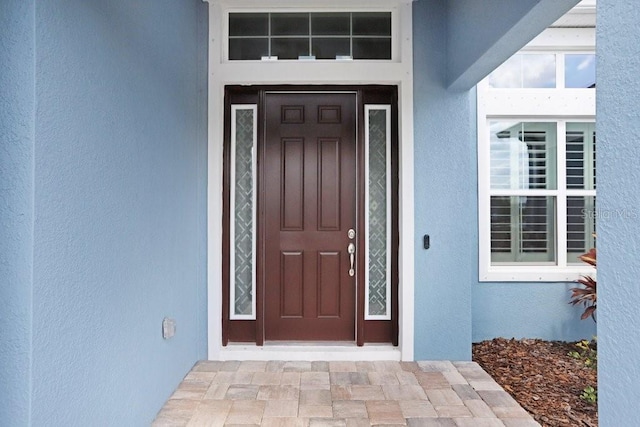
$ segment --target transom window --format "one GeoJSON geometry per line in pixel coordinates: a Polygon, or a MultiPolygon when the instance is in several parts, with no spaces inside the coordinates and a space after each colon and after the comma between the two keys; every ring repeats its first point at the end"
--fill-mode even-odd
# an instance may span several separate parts
{"type": "Polygon", "coordinates": [[[228,36],[229,60],[305,60],[312,59],[335,60],[388,60],[392,59],[391,12],[313,12],[311,13],[229,13],[229,31],[228,36]]]}
{"type": "Polygon", "coordinates": [[[506,61],[489,76],[489,87],[494,88],[595,88],[596,64],[595,54],[591,53],[518,53],[506,61]]]}

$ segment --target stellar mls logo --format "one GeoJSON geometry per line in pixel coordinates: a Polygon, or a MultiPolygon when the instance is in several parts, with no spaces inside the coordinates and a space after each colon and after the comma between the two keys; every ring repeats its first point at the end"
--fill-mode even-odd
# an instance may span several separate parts
{"type": "Polygon", "coordinates": [[[593,219],[598,220],[605,219],[603,220],[614,219],[638,219],[640,216],[636,209],[629,209],[625,208],[621,209],[601,209],[598,208],[594,209],[582,209],[581,214],[583,219],[593,219]]]}

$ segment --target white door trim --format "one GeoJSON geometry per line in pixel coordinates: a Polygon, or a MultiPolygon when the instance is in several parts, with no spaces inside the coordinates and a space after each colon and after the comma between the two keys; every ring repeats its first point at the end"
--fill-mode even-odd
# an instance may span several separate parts
{"type": "MultiPolygon", "coordinates": [[[[296,84],[305,85],[354,85],[381,84],[398,86],[399,142],[399,249],[398,253],[399,281],[399,351],[401,360],[413,360],[414,348],[414,237],[413,122],[412,3],[405,0],[388,0],[375,2],[376,8],[387,7],[394,15],[393,22],[398,23],[392,31],[396,41],[397,50],[392,61],[287,61],[269,62],[239,61],[231,62],[223,60],[224,27],[225,6],[214,0],[204,0],[209,2],[208,132],[208,253],[207,260],[208,284],[208,358],[213,361],[228,358],[232,346],[222,347],[222,262],[223,172],[224,89],[226,85],[243,84],[260,85],[296,84]]],[[[324,8],[334,10],[346,10],[359,2],[343,1],[322,2],[324,8]]],[[[368,346],[346,350],[343,357],[352,352],[355,358],[377,357],[369,354],[368,346]]],[[[251,358],[259,347],[245,346],[246,352],[233,352],[235,358],[251,358]]],[[[266,2],[254,2],[244,1],[243,5],[265,8],[272,5],[266,2]]],[[[315,353],[314,348],[305,346],[310,354],[315,353]]],[[[362,1],[360,7],[367,6],[362,1]]]]}

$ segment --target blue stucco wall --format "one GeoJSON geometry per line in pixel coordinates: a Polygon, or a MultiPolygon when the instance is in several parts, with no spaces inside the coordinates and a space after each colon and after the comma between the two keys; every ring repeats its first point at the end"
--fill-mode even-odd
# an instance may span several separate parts
{"type": "Polygon", "coordinates": [[[0,394],[4,402],[0,405],[0,426],[25,425],[29,424],[30,404],[31,348],[31,307],[33,256],[33,219],[34,91],[33,77],[34,69],[34,2],[25,0],[8,0],[0,2],[0,141],[0,394]]]}
{"type": "Polygon", "coordinates": [[[517,25],[522,16],[532,12],[536,18],[527,30],[532,34],[545,28],[557,15],[574,4],[575,0],[559,2],[523,2],[506,9],[502,2],[484,2],[480,5],[464,0],[448,2],[434,0],[414,2],[415,226],[416,233],[415,274],[416,280],[415,355],[417,359],[432,358],[469,359],[471,351],[471,343],[496,337],[537,338],[568,341],[592,337],[597,332],[593,321],[579,321],[581,309],[568,305],[572,283],[478,283],[478,207],[475,91],[446,90],[452,78],[460,74],[456,70],[472,66],[465,61],[480,57],[486,69],[479,78],[491,71],[487,64],[499,64],[530,39],[527,34],[517,34],[518,40],[508,31],[509,25],[517,25]],[[472,22],[503,22],[501,29],[478,30],[472,22]],[[427,251],[422,248],[422,234],[431,234],[431,248],[427,251]],[[471,38],[473,43],[462,43],[471,38]],[[503,42],[500,37],[510,38],[503,42]]]}
{"type": "Polygon", "coordinates": [[[35,21],[36,55],[35,84],[37,104],[35,118],[35,207],[33,284],[33,360],[32,423],[38,425],[148,425],[169,395],[196,360],[206,357],[206,162],[206,18],[206,5],[199,0],[61,0],[37,2],[35,21]],[[177,334],[166,342],[161,335],[161,321],[167,315],[177,320],[177,334]]]}
{"type": "Polygon", "coordinates": [[[637,24],[640,19],[640,11],[636,0],[597,0],[598,25],[596,35],[598,60],[597,77],[597,129],[599,146],[598,159],[598,208],[602,214],[597,224],[598,242],[598,312],[599,347],[599,376],[598,380],[599,420],[601,427],[635,425],[640,418],[639,393],[640,366],[637,361],[640,354],[640,311],[638,307],[640,295],[640,192],[637,187],[640,180],[640,145],[637,140],[640,133],[640,43],[640,28],[637,24]]]}
{"type": "Polygon", "coordinates": [[[475,96],[473,92],[455,92],[447,90],[446,2],[435,0],[414,2],[414,114],[415,240],[415,359],[454,359],[465,360],[471,358],[471,285],[474,280],[473,268],[477,234],[477,206],[475,130],[475,96]],[[425,233],[431,236],[431,249],[422,249],[422,237],[425,233]]]}
{"type": "Polygon", "coordinates": [[[485,282],[473,284],[473,331],[472,338],[474,342],[500,337],[511,338],[539,338],[547,340],[574,341],[592,338],[596,333],[596,324],[590,319],[581,321],[580,316],[584,308],[581,306],[575,307],[568,304],[571,295],[570,288],[577,285],[573,283],[549,283],[545,282],[525,283],[504,282],[500,283],[490,283],[485,282]]]}

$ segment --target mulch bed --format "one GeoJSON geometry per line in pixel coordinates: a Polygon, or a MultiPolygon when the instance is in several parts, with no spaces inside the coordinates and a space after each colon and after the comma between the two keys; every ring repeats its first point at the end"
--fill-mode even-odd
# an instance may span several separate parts
{"type": "Polygon", "coordinates": [[[597,405],[587,403],[579,397],[586,386],[597,386],[596,370],[584,366],[584,362],[568,356],[569,352],[576,349],[573,343],[555,342],[528,339],[520,340],[499,338],[489,341],[484,341],[473,345],[473,360],[477,362],[543,426],[598,426],[597,405]]]}

